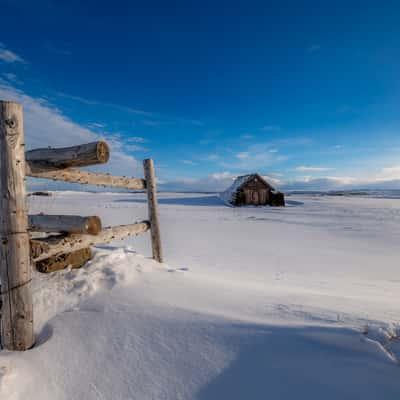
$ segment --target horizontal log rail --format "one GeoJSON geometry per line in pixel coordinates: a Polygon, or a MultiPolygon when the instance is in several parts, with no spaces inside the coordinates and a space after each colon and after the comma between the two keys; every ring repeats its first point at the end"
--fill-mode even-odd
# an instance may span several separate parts
{"type": "Polygon", "coordinates": [[[101,231],[98,235],[74,234],[59,237],[55,236],[44,239],[33,239],[30,241],[31,255],[32,260],[35,262],[43,260],[52,256],[69,253],[81,249],[89,247],[94,245],[108,243],[114,240],[118,240],[126,238],[133,235],[137,235],[145,232],[150,229],[150,223],[147,221],[143,221],[138,223],[106,228],[101,231]]]}
{"type": "Polygon", "coordinates": [[[90,248],[84,248],[67,254],[63,254],[58,256],[53,256],[43,260],[35,263],[36,270],[43,273],[49,273],[65,269],[65,268],[69,267],[73,269],[82,267],[84,264],[90,260],[92,256],[92,252],[90,248]]]}
{"type": "Polygon", "coordinates": [[[105,163],[109,160],[110,153],[108,144],[103,141],[94,142],[71,147],[59,148],[44,148],[36,149],[25,152],[25,160],[32,172],[41,172],[64,169],[66,168],[88,166],[105,163]]]}
{"type": "Polygon", "coordinates": [[[101,221],[98,216],[89,216],[85,217],[72,215],[51,215],[40,214],[36,215],[28,215],[28,230],[35,232],[64,232],[76,234],[80,233],[83,234],[97,235],[101,231],[102,227],[101,221]]]}
{"type": "Polygon", "coordinates": [[[133,190],[142,190],[146,188],[146,183],[144,179],[124,177],[122,176],[115,176],[108,174],[103,174],[75,169],[69,169],[50,171],[33,172],[27,165],[26,174],[27,176],[45,179],[59,180],[74,183],[95,185],[97,186],[121,188],[133,190]]]}

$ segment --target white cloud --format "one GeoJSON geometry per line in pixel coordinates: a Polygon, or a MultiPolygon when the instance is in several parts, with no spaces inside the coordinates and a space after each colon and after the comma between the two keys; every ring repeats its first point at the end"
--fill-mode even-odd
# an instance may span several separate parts
{"type": "Polygon", "coordinates": [[[58,55],[66,56],[70,56],[72,53],[71,51],[67,49],[56,45],[50,42],[45,42],[43,46],[45,49],[51,53],[58,55]]]}
{"type": "Polygon", "coordinates": [[[145,143],[148,141],[145,138],[136,136],[137,137],[130,137],[126,139],[127,142],[134,143],[145,143]]]}
{"type": "Polygon", "coordinates": [[[0,60],[7,63],[26,63],[24,59],[17,54],[6,48],[4,44],[0,42],[0,60]]]}
{"type": "Polygon", "coordinates": [[[179,178],[175,180],[167,181],[159,185],[162,190],[173,191],[210,192],[219,192],[224,190],[231,185],[236,176],[228,172],[222,172],[220,173],[215,173],[208,176],[196,179],[190,178],[179,178]]]}
{"type": "MultiPolygon", "coordinates": [[[[354,190],[367,189],[400,189],[400,166],[398,167],[384,168],[377,177],[370,179],[365,179],[358,177],[344,175],[317,177],[310,175],[295,179],[287,180],[282,179],[280,174],[275,173],[263,174],[263,177],[277,189],[285,191],[301,190],[308,191],[354,190]]],[[[228,172],[221,172],[212,174],[208,176],[195,179],[191,178],[185,178],[172,180],[164,182],[162,186],[162,190],[177,191],[220,192],[226,189],[238,175],[244,174],[241,172],[236,173],[228,172]]]]}
{"type": "Polygon", "coordinates": [[[287,157],[283,155],[278,155],[275,151],[276,149],[272,147],[270,143],[259,143],[248,146],[240,152],[236,154],[232,160],[227,160],[225,159],[219,164],[224,168],[237,170],[251,172],[255,172],[270,166],[275,163],[283,161],[287,159],[287,157]]]}
{"type": "Polygon", "coordinates": [[[321,49],[321,46],[316,44],[312,44],[314,45],[310,45],[307,49],[307,52],[311,54],[317,52],[321,49]]]}
{"type": "Polygon", "coordinates": [[[209,161],[215,161],[219,159],[220,158],[218,154],[213,153],[208,155],[204,158],[204,160],[209,161]]]}
{"type": "Polygon", "coordinates": [[[102,136],[85,127],[74,122],[67,117],[57,108],[43,99],[32,97],[0,80],[0,98],[6,100],[15,101],[23,104],[25,139],[27,149],[47,147],[48,146],[58,147],[75,145],[103,139],[110,145],[111,155],[109,163],[94,167],[95,171],[109,172],[118,175],[126,175],[130,176],[135,175],[143,176],[140,164],[135,158],[125,152],[124,143],[115,135],[106,135],[102,136]]]}
{"type": "Polygon", "coordinates": [[[131,144],[126,144],[128,145],[124,145],[124,148],[129,151],[147,151],[147,148],[143,147],[143,146],[131,144]]]}
{"type": "Polygon", "coordinates": [[[184,164],[189,165],[197,165],[197,163],[195,163],[195,162],[191,160],[186,160],[187,159],[180,161],[184,164]]]}
{"type": "Polygon", "coordinates": [[[400,179],[400,165],[396,166],[388,167],[382,169],[375,177],[376,180],[387,180],[400,179]]]}
{"type": "Polygon", "coordinates": [[[146,119],[141,121],[143,124],[144,125],[152,127],[156,127],[160,126],[161,122],[156,120],[155,120],[146,119]]]}
{"type": "Polygon", "coordinates": [[[358,182],[356,178],[347,176],[332,176],[322,177],[318,178],[310,176],[302,177],[304,178],[283,182],[282,185],[282,190],[310,190],[325,191],[329,190],[350,189],[357,186],[358,182]]]}
{"type": "Polygon", "coordinates": [[[20,79],[18,78],[16,74],[9,72],[11,73],[5,73],[2,75],[5,79],[9,81],[17,84],[21,84],[22,83],[20,79]]]}
{"type": "Polygon", "coordinates": [[[241,159],[247,159],[249,156],[249,152],[241,152],[237,154],[236,153],[236,158],[243,160],[241,159]]]}
{"type": "Polygon", "coordinates": [[[305,172],[320,172],[329,171],[333,169],[334,168],[326,167],[322,167],[304,166],[299,166],[295,168],[296,171],[305,172]]]}
{"type": "Polygon", "coordinates": [[[281,128],[279,126],[271,125],[266,125],[268,126],[264,126],[260,129],[263,131],[273,132],[276,131],[280,131],[281,128]]]}
{"type": "MultiPolygon", "coordinates": [[[[205,177],[195,179],[191,178],[182,178],[171,181],[167,181],[160,184],[160,188],[165,191],[175,191],[208,192],[222,192],[228,188],[239,174],[235,174],[228,171],[224,171],[211,174],[205,177]]],[[[278,179],[268,175],[262,175],[266,180],[275,186],[279,185],[282,182],[278,179]]]]}
{"type": "Polygon", "coordinates": [[[136,108],[110,102],[105,102],[81,97],[62,92],[58,92],[57,95],[64,98],[90,106],[95,106],[113,109],[123,113],[133,114],[145,118],[140,121],[143,125],[151,127],[157,127],[161,125],[180,124],[195,126],[202,126],[203,124],[201,121],[193,119],[187,119],[178,117],[168,116],[154,112],[151,112],[136,108]]]}
{"type": "Polygon", "coordinates": [[[106,125],[102,123],[95,122],[88,124],[89,129],[90,128],[94,128],[101,129],[106,127],[106,125]]]}
{"type": "Polygon", "coordinates": [[[62,92],[58,92],[58,96],[87,105],[103,106],[115,109],[124,112],[137,115],[148,116],[152,116],[152,113],[138,109],[130,107],[112,103],[106,102],[100,102],[96,100],[84,98],[79,96],[72,95],[62,92]]]}
{"type": "Polygon", "coordinates": [[[249,140],[253,138],[254,136],[250,134],[245,134],[240,136],[242,137],[240,138],[247,140],[249,140]]]}

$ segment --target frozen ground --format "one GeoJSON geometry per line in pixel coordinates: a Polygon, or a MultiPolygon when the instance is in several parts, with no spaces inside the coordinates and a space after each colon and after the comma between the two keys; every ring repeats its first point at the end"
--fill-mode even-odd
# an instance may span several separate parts
{"type": "MultiPolygon", "coordinates": [[[[0,352],[0,399],[116,399],[374,399],[400,399],[400,270],[399,266],[400,216],[400,199],[298,195],[288,197],[288,205],[285,209],[262,208],[227,208],[212,194],[162,194],[160,200],[163,244],[168,265],[159,265],[148,259],[150,247],[149,236],[145,235],[98,248],[94,259],[84,269],[45,275],[36,274],[34,284],[35,324],[38,339],[35,349],[22,353],[0,352]]],[[[101,216],[105,226],[129,223],[146,218],[146,203],[143,195],[63,192],[49,198],[30,198],[30,212],[93,214],[101,216]]]]}

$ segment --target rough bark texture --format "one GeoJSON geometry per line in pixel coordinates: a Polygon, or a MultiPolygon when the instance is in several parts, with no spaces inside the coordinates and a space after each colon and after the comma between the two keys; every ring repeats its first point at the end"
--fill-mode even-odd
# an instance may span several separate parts
{"type": "Polygon", "coordinates": [[[68,254],[63,254],[58,256],[54,256],[38,262],[36,264],[36,269],[40,272],[45,273],[49,273],[61,270],[70,267],[74,269],[82,267],[85,263],[91,259],[92,253],[90,248],[85,248],[72,252],[68,254]]]}
{"type": "Polygon", "coordinates": [[[118,176],[113,176],[109,174],[102,174],[74,169],[67,169],[55,171],[49,171],[33,172],[28,168],[26,172],[27,176],[46,179],[59,180],[76,183],[85,184],[89,184],[99,186],[114,187],[135,190],[141,190],[146,188],[146,182],[142,179],[133,178],[118,176]]]}
{"type": "Polygon", "coordinates": [[[98,244],[108,243],[114,240],[123,239],[127,237],[145,232],[150,229],[150,223],[147,221],[143,221],[135,224],[105,228],[97,235],[73,234],[66,236],[55,236],[41,240],[37,239],[31,239],[31,256],[34,262],[37,262],[43,260],[52,256],[56,256],[92,246],[98,244]]]}
{"type": "Polygon", "coordinates": [[[27,228],[25,174],[24,139],[22,106],[16,103],[0,101],[0,192],[1,196],[0,233],[0,272],[2,305],[1,320],[1,340],[4,347],[10,350],[26,350],[34,345],[32,296],[30,289],[30,285],[32,274],[29,250],[29,239],[27,228]]]}
{"type": "Polygon", "coordinates": [[[80,233],[96,235],[101,231],[102,227],[100,218],[96,216],[91,216],[85,217],[70,215],[49,215],[40,214],[36,215],[28,215],[28,230],[35,232],[57,232],[80,233]]]}
{"type": "Polygon", "coordinates": [[[154,167],[154,163],[152,159],[147,159],[143,161],[144,166],[144,170],[147,189],[148,209],[149,213],[149,217],[151,228],[151,234],[153,257],[158,262],[163,262],[163,258],[161,242],[159,222],[158,209],[156,182],[154,167]]]}
{"type": "Polygon", "coordinates": [[[76,167],[87,166],[105,163],[109,160],[109,148],[106,142],[102,141],[98,141],[81,145],[63,148],[44,148],[31,150],[25,153],[25,158],[30,170],[33,172],[40,172],[76,167]]]}

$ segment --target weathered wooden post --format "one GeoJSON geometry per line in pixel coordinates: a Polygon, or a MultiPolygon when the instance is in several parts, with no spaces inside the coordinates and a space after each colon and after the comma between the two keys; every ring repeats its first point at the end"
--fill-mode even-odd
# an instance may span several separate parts
{"type": "Polygon", "coordinates": [[[154,167],[154,163],[152,159],[147,159],[143,161],[146,186],[148,203],[149,217],[151,232],[153,258],[160,263],[163,262],[162,248],[161,244],[159,223],[158,210],[158,205],[157,196],[156,181],[154,167]]]}
{"type": "Polygon", "coordinates": [[[30,284],[32,277],[29,238],[27,230],[26,195],[25,180],[25,161],[23,120],[22,105],[14,102],[0,101],[0,193],[1,197],[0,202],[1,206],[0,215],[0,270],[2,306],[1,315],[1,340],[3,347],[9,350],[27,350],[34,345],[32,296],[30,289],[30,284]]]}

